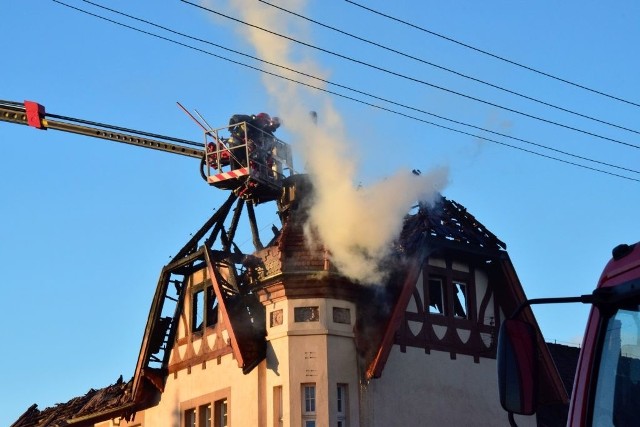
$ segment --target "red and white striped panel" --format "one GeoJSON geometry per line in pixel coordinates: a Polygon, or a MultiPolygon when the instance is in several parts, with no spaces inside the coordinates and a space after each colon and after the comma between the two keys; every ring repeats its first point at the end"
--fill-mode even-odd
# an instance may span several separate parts
{"type": "Polygon", "coordinates": [[[249,168],[247,167],[238,169],[213,175],[208,177],[208,183],[214,183],[222,181],[233,178],[238,178],[249,174],[249,168]]]}

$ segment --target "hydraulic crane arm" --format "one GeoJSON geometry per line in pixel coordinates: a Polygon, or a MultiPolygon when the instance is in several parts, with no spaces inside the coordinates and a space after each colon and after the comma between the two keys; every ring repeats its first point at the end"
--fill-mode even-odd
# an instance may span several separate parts
{"type": "MultiPolygon", "coordinates": [[[[250,139],[247,132],[241,136],[225,138],[219,132],[229,132],[229,126],[218,129],[209,129],[201,125],[204,131],[203,142],[197,142],[64,116],[46,113],[44,106],[28,100],[23,103],[0,100],[0,121],[30,126],[42,130],[52,129],[132,145],[163,151],[199,159],[201,177],[210,185],[219,189],[232,191],[239,197],[255,204],[276,200],[281,193],[283,180],[293,173],[291,153],[288,145],[264,130],[256,129],[257,134],[250,139]]],[[[243,126],[250,126],[245,121],[243,126]]]]}
{"type": "Polygon", "coordinates": [[[193,158],[202,159],[204,155],[204,143],[200,143],[156,134],[133,130],[110,125],[46,113],[43,106],[34,102],[28,101],[21,103],[0,100],[0,121],[26,125],[44,130],[51,129],[83,135],[173,153],[193,158]]]}

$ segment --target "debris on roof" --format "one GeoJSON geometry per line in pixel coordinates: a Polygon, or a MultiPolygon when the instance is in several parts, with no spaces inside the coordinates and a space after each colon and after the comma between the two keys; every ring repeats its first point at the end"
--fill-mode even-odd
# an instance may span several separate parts
{"type": "Polygon", "coordinates": [[[450,242],[464,245],[467,249],[506,250],[506,244],[501,241],[472,215],[467,210],[463,205],[442,196],[431,205],[420,204],[418,212],[405,218],[405,223],[399,241],[399,246],[405,251],[411,253],[424,235],[430,241],[450,242]]]}
{"type": "Polygon", "coordinates": [[[127,405],[130,401],[130,397],[132,381],[123,382],[122,375],[114,384],[98,390],[90,389],[85,395],[74,398],[65,403],[60,403],[41,411],[37,408],[37,404],[32,405],[10,427],[58,427],[70,425],[82,425],[82,421],[90,416],[94,419],[88,424],[92,425],[96,421],[93,417],[103,413],[108,420],[112,415],[112,410],[116,417],[125,413],[127,405]]]}

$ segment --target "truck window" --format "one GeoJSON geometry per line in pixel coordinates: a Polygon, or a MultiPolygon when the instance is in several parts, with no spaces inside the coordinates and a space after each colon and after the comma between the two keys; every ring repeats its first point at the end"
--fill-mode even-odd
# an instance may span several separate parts
{"type": "Polygon", "coordinates": [[[640,306],[621,308],[605,322],[605,335],[602,342],[600,362],[597,371],[598,376],[594,401],[592,426],[628,426],[635,425],[638,421],[638,411],[640,407],[640,306]]]}

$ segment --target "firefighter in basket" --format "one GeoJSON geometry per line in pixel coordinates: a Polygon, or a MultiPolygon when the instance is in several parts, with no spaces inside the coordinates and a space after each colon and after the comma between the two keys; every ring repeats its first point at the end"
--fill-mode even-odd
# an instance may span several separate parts
{"type": "Polygon", "coordinates": [[[278,117],[271,117],[266,113],[260,113],[256,115],[249,115],[237,114],[232,116],[229,121],[229,127],[231,134],[229,141],[229,145],[232,155],[232,169],[247,166],[247,153],[249,153],[249,165],[258,171],[262,175],[267,176],[273,165],[273,151],[275,147],[275,138],[273,133],[280,125],[280,121],[278,117]]]}

